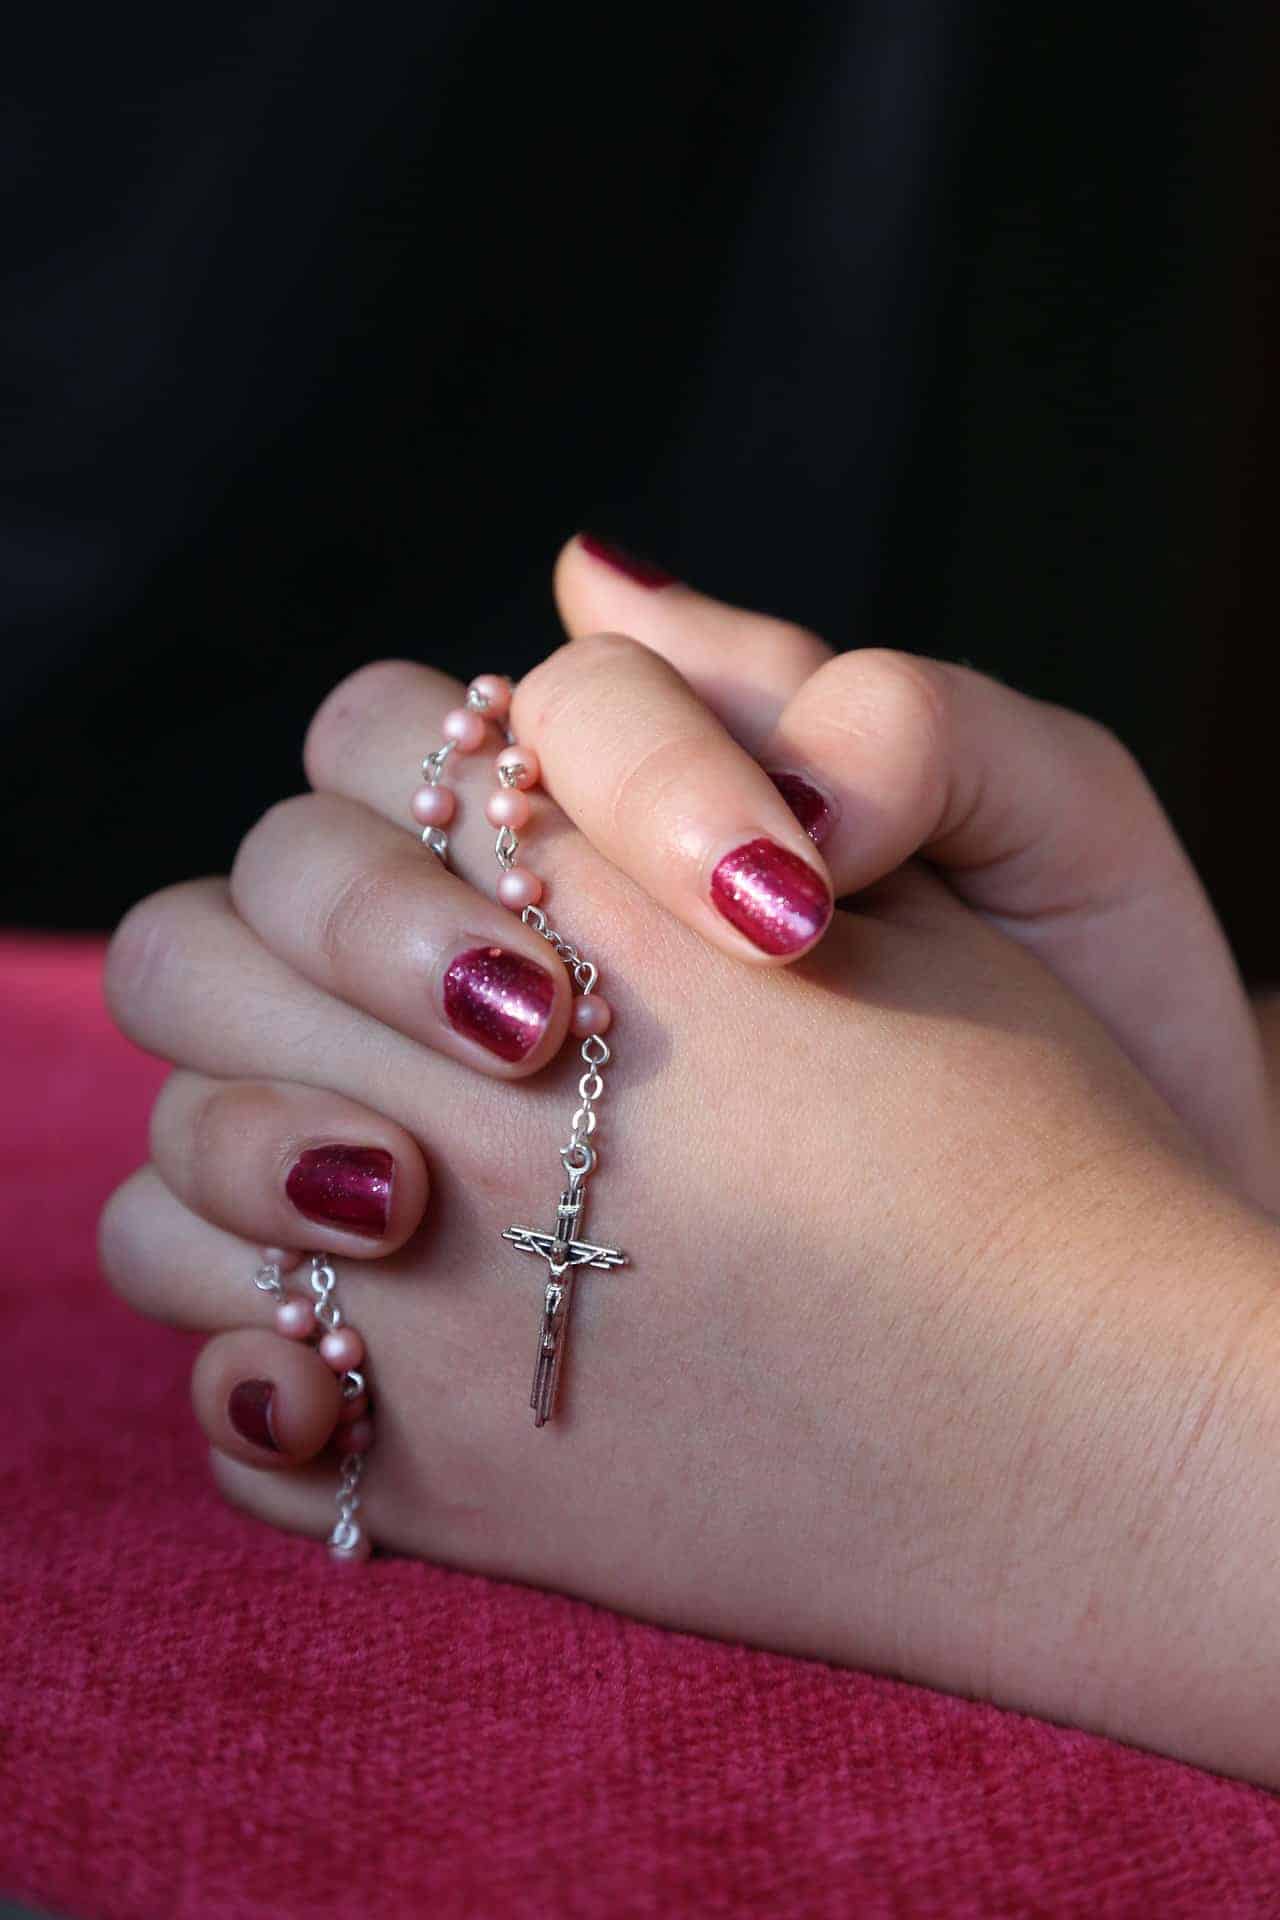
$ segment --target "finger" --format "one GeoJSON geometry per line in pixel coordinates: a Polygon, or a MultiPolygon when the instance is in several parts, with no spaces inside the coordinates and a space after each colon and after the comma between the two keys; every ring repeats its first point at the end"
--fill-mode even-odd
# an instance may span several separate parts
{"type": "Polygon", "coordinates": [[[839,895],[858,892],[918,854],[945,872],[957,895],[1035,951],[1069,988],[1080,994],[1215,1155],[1235,1167],[1250,1166],[1256,1191],[1270,1191],[1265,1082],[1256,1032],[1230,951],[1190,862],[1133,757],[1104,728],[1081,716],[1026,697],[967,668],[874,649],[837,656],[804,682],[761,749],[769,766],[789,770],[821,791],[832,821],[822,849],[839,895]]]}
{"type": "Polygon", "coordinates": [[[511,704],[515,737],[538,752],[549,791],[596,849],[668,909],[721,949],[754,962],[786,962],[811,949],[830,923],[831,887],[820,856],[767,776],[716,720],[674,669],[639,642],[616,635],[601,635],[563,645],[522,680],[511,704]]]}
{"type": "Polygon", "coordinates": [[[831,649],[814,634],[792,623],[725,604],[698,592],[599,536],[580,533],[562,549],[555,567],[554,592],[562,621],[571,639],[609,631],[629,634],[668,661],[741,745],[756,758],[791,696],[831,655],[831,649]]]}
{"type": "Polygon", "coordinates": [[[298,796],[271,809],[251,830],[238,850],[230,881],[232,901],[250,928],[298,973],[337,997],[363,1008],[403,1034],[486,1072],[509,1077],[536,1071],[558,1052],[570,1018],[571,992],[566,971],[550,946],[513,914],[450,873],[437,858],[362,806],[328,793],[298,796]]]}
{"type": "MultiPolygon", "coordinates": [[[[422,760],[442,744],[444,717],[463,700],[463,688],[455,679],[417,663],[388,659],[363,666],[331,691],[310,722],[304,748],[304,765],[313,788],[355,799],[420,840],[423,831],[410,814],[413,797],[423,778],[422,760]]],[[[485,820],[484,805],[495,785],[493,760],[503,741],[502,733],[492,724],[480,750],[453,752],[442,783],[455,798],[456,809],[447,826],[449,868],[490,898],[497,870],[494,854],[495,829],[485,820]]]]}
{"type": "Polygon", "coordinates": [[[323,1538],[331,1531],[336,1518],[334,1472],[326,1465],[305,1465],[289,1473],[267,1473],[241,1459],[214,1446],[210,1454],[211,1471],[219,1491],[233,1505],[274,1527],[314,1538],[323,1538]]]}
{"type": "Polygon", "coordinates": [[[314,1348],[256,1328],[217,1334],[202,1349],[192,1373],[192,1401],[196,1416],[214,1447],[251,1467],[287,1468],[313,1458],[329,1441],[338,1422],[341,1394],[337,1376],[314,1348]]]}
{"type": "Polygon", "coordinates": [[[506,1128],[538,1125],[552,1123],[573,1083],[574,1061],[568,1058],[534,1080],[508,1081],[479,1076],[311,984],[267,948],[232,908],[224,882],[200,881],[168,889],[131,910],[110,945],[104,981],[107,999],[117,1024],[142,1048],[196,1072],[223,1079],[271,1079],[336,1093],[387,1116],[422,1144],[453,1218],[469,1205],[468,1187],[506,1128]]]}
{"type": "Polygon", "coordinates": [[[420,1149],[402,1128],[343,1096],[279,1082],[224,1081],[181,1070],[170,1076],[153,1107],[150,1134],[153,1161],[166,1182],[189,1209],[253,1244],[293,1248],[322,1238],[329,1251],[366,1259],[395,1250],[419,1227],[425,1208],[429,1181],[420,1149]]]}
{"type": "Polygon", "coordinates": [[[98,1229],[98,1264],[107,1282],[132,1310],[180,1329],[206,1333],[245,1326],[274,1327],[276,1298],[253,1285],[253,1276],[261,1264],[261,1249],[194,1214],[172,1191],[150,1163],[134,1173],[113,1192],[101,1213],[98,1229]]]}

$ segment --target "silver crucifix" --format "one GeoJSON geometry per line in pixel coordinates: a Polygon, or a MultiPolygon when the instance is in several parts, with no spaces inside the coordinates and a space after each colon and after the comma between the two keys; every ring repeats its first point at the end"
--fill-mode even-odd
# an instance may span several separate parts
{"type": "Polygon", "coordinates": [[[594,1152],[585,1146],[575,1158],[563,1157],[570,1184],[560,1196],[554,1231],[549,1233],[522,1226],[508,1227],[502,1236],[521,1250],[545,1258],[548,1268],[530,1403],[538,1428],[554,1416],[566,1339],[575,1269],[583,1265],[605,1270],[625,1264],[626,1255],[617,1249],[585,1242],[574,1237],[584,1205],[584,1180],[594,1166],[594,1152]]]}

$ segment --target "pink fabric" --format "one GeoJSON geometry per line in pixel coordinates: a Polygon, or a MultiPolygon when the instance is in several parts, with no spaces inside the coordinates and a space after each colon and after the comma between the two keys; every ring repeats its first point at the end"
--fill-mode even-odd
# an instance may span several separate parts
{"type": "Polygon", "coordinates": [[[113,1035],[98,1002],[99,943],[0,940],[0,1057],[6,1062],[0,1185],[6,1308],[0,1676],[0,1887],[61,1914],[219,1920],[326,1920],[326,1916],[610,1920],[644,1916],[838,1917],[1159,1916],[1164,1920],[1280,1915],[1280,1802],[1264,1793],[1093,1738],[887,1681],[652,1629],[559,1597],[392,1559],[337,1578],[322,1552],[227,1511],[213,1494],[185,1393],[193,1341],[134,1319],[94,1278],[93,1220],[107,1190],[144,1155],[144,1115],[162,1072],[113,1035]]]}

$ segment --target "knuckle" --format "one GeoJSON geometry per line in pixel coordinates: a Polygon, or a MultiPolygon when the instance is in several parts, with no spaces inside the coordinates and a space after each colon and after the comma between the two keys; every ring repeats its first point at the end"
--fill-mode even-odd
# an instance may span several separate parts
{"type": "Polygon", "coordinates": [[[424,669],[416,663],[399,659],[384,659],[361,666],[337,684],[324,699],[309,724],[303,747],[304,768],[309,782],[317,788],[331,784],[344,762],[359,749],[381,714],[400,709],[410,692],[417,698],[424,669]]]}
{"type": "Polygon", "coordinates": [[[178,1071],[169,1078],[153,1106],[150,1124],[150,1145],[153,1164],[170,1189],[190,1210],[205,1218],[221,1219],[241,1207],[252,1167],[261,1166],[272,1153],[285,1166],[292,1158],[293,1141],[281,1094],[270,1085],[253,1080],[212,1083],[199,1076],[178,1071]]]}
{"type": "Polygon", "coordinates": [[[207,1202],[229,1186],[238,1191],[241,1175],[259,1138],[269,1138],[273,1127],[279,1133],[279,1099],[270,1088],[253,1083],[238,1082],[210,1088],[199,1096],[187,1114],[185,1150],[193,1199],[207,1202]]]}
{"type": "Polygon", "coordinates": [[[608,808],[609,832],[615,838],[646,832],[673,794],[678,796],[698,770],[700,762],[706,766],[707,736],[683,731],[652,743],[628,763],[617,779],[608,808]]]}
{"type": "Polygon", "coordinates": [[[916,742],[927,758],[935,758],[949,735],[951,723],[950,684],[946,668],[937,662],[889,649],[869,649],[842,656],[839,664],[847,663],[849,681],[885,736],[895,740],[916,742]]]}
{"type": "Polygon", "coordinates": [[[782,668],[789,678],[805,679],[831,661],[831,648],[821,637],[799,624],[771,616],[754,616],[749,628],[744,628],[742,646],[754,657],[766,661],[771,668],[782,668]]]}
{"type": "Polygon", "coordinates": [[[351,870],[318,907],[314,937],[320,956],[336,981],[367,976],[371,953],[395,951],[400,943],[404,917],[404,900],[401,876],[380,866],[351,870]]]}
{"type": "Polygon", "coordinates": [[[256,851],[262,842],[269,843],[280,836],[282,830],[289,830],[300,818],[305,819],[321,803],[315,795],[307,793],[289,795],[275,802],[263,812],[244,835],[237,852],[236,862],[238,866],[248,850],[256,851]]]}
{"type": "Polygon", "coordinates": [[[141,1169],[111,1193],[100,1214],[97,1229],[97,1250],[99,1269],[113,1292],[127,1301],[131,1298],[141,1263],[141,1252],[144,1242],[144,1219],[146,1207],[146,1169],[141,1169]]]}
{"type": "Polygon", "coordinates": [[[230,897],[242,908],[246,878],[262,860],[269,871],[278,841],[290,833],[301,813],[318,803],[314,793],[290,793],[285,801],[274,801],[264,814],[259,815],[236,849],[236,856],[230,865],[230,897]]]}
{"type": "Polygon", "coordinates": [[[237,848],[229,878],[230,896],[238,912],[252,924],[252,903],[259,888],[271,883],[278,872],[283,849],[285,858],[290,857],[288,850],[307,843],[307,831],[317,820],[324,821],[325,810],[336,805],[332,796],[307,792],[291,795],[273,803],[248,829],[237,848]]]}
{"type": "Polygon", "coordinates": [[[944,806],[953,727],[951,670],[941,663],[888,649],[862,649],[837,656],[811,683],[820,728],[861,749],[871,742],[883,767],[897,769],[896,777],[910,796],[913,811],[928,818],[944,806]]]}
{"type": "Polygon", "coordinates": [[[576,722],[585,702],[593,701],[592,682],[603,674],[606,687],[631,661],[657,659],[640,642],[619,633],[603,632],[572,639],[555,650],[520,679],[514,698],[513,713],[518,729],[542,740],[554,735],[562,718],[572,708],[576,722]]]}
{"type": "Polygon", "coordinates": [[[130,1038],[139,1038],[143,1010],[153,1007],[182,963],[187,941],[187,912],[196,886],[182,885],[150,895],[128,911],[109,942],[104,967],[104,998],[115,1021],[130,1038]]]}
{"type": "Polygon", "coordinates": [[[1132,794],[1136,792],[1152,793],[1146,774],[1132,750],[1110,727],[1088,715],[1066,709],[1058,709],[1059,720],[1069,744],[1073,745],[1084,763],[1099,777],[1104,778],[1109,786],[1132,794]]]}

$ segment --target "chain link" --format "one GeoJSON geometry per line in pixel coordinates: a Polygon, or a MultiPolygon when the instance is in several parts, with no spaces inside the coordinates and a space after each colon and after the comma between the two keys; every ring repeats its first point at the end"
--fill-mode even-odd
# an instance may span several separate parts
{"type": "Polygon", "coordinates": [[[552,945],[571,972],[578,988],[584,994],[592,992],[599,978],[598,969],[578,951],[576,947],[557,931],[550,927],[545,914],[538,906],[530,905],[522,909],[521,920],[552,945]]]}
{"type": "MultiPolygon", "coordinates": [[[[357,1490],[364,1471],[364,1455],[351,1451],[340,1459],[340,1484],[335,1497],[339,1518],[327,1541],[332,1550],[344,1554],[350,1553],[358,1540],[359,1530],[354,1523],[354,1515],[361,1502],[357,1490]]],[[[344,1316],[336,1297],[337,1273],[325,1254],[313,1254],[309,1281],[315,1300],[314,1310],[317,1321],[328,1331],[335,1331],[344,1324],[344,1316]]],[[[355,1399],[366,1390],[364,1373],[353,1367],[342,1373],[339,1382],[342,1398],[347,1401],[355,1399]]]]}
{"type": "MultiPolygon", "coordinates": [[[[588,1143],[598,1124],[595,1103],[603,1094],[604,1084],[600,1070],[611,1058],[611,1050],[600,1035],[590,1035],[581,1043],[580,1056],[589,1071],[581,1076],[578,1086],[579,1104],[572,1117],[570,1139],[561,1150],[561,1157],[570,1175],[576,1171],[582,1181],[595,1169],[595,1151],[588,1143]]],[[[575,984],[583,994],[593,992],[599,978],[598,968],[560,933],[551,927],[541,909],[533,905],[523,908],[522,921],[551,944],[569,969],[575,984]]]]}
{"type": "MultiPolygon", "coordinates": [[[[598,1122],[594,1104],[603,1094],[604,1082],[599,1070],[611,1060],[611,1050],[600,1035],[588,1035],[583,1042],[579,1053],[588,1071],[581,1076],[578,1086],[579,1104],[572,1117],[570,1139],[561,1150],[562,1161],[575,1186],[586,1179],[596,1166],[596,1150],[588,1144],[598,1122]]],[[[599,979],[598,968],[576,946],[550,924],[544,911],[534,904],[523,908],[520,919],[553,947],[567,967],[578,990],[585,995],[593,992],[599,979]]],[[[507,871],[513,863],[519,842],[507,826],[499,831],[496,851],[499,863],[507,871]]]]}
{"type": "MultiPolygon", "coordinates": [[[[439,785],[446,765],[457,744],[450,740],[424,757],[421,765],[424,784],[431,787],[439,785]]],[[[447,861],[448,849],[448,835],[438,826],[429,825],[423,829],[421,837],[423,845],[436,854],[442,863],[447,861]]]]}
{"type": "Polygon", "coordinates": [[[286,1296],[286,1290],[284,1286],[280,1266],[265,1263],[253,1274],[253,1284],[259,1290],[273,1295],[277,1301],[283,1301],[286,1296]]]}

